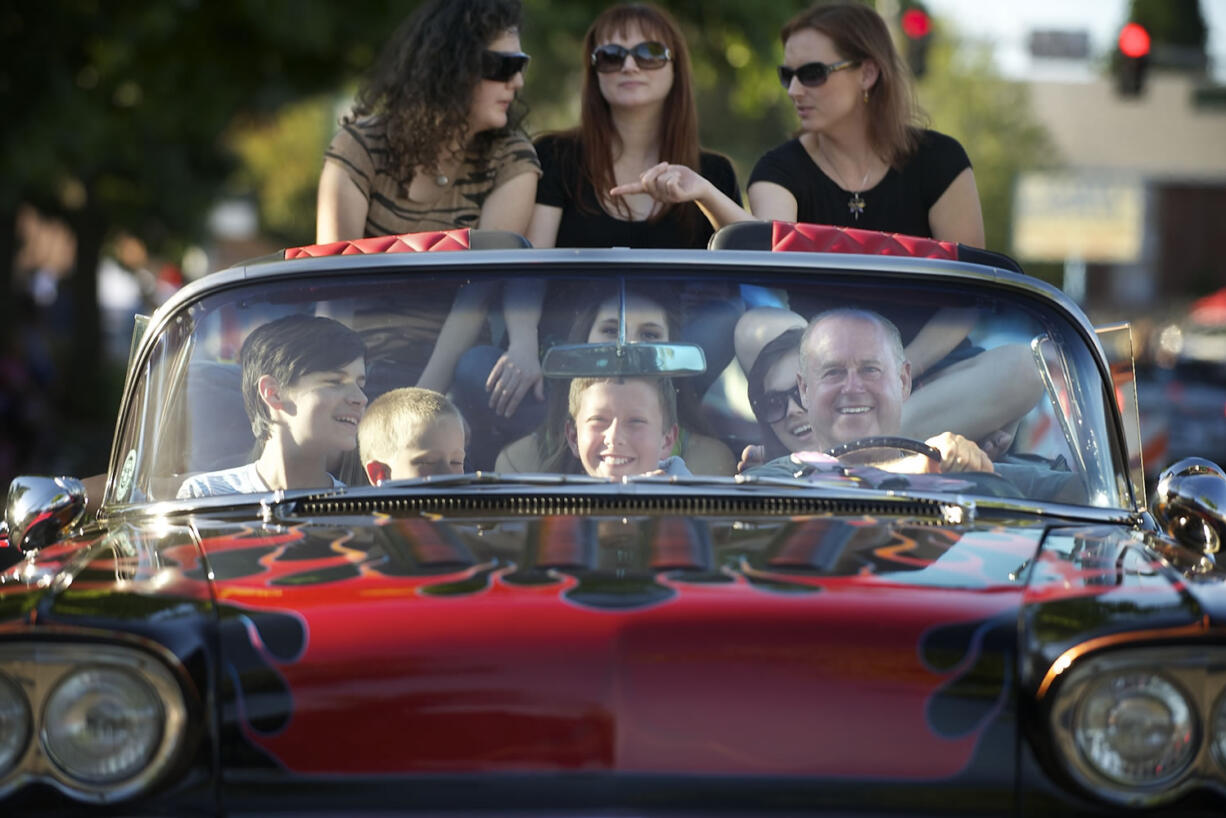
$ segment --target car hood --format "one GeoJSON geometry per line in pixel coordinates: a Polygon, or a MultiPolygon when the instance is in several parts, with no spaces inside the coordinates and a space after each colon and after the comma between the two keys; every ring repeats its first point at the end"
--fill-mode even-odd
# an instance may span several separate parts
{"type": "Polygon", "coordinates": [[[64,624],[85,620],[80,600],[123,594],[144,599],[151,614],[138,626],[156,635],[155,615],[171,621],[211,600],[220,628],[220,697],[224,754],[238,745],[279,769],[304,774],[602,771],[946,780],[968,769],[985,744],[999,744],[1001,774],[1007,776],[1012,743],[986,740],[1013,736],[1015,693],[1070,643],[1157,619],[1173,627],[1201,620],[1222,597],[1217,581],[1194,588],[1140,546],[1144,537],[1115,525],[1047,527],[1035,521],[944,526],[921,520],[838,517],[713,518],[556,516],[466,519],[361,516],[265,522],[196,519],[159,528],[120,526],[101,538],[83,538],[10,570],[0,591],[0,611],[64,624]]]}

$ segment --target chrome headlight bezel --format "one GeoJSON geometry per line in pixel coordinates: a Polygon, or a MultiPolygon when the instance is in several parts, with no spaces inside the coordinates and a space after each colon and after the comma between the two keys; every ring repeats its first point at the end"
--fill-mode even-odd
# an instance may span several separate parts
{"type": "Polygon", "coordinates": [[[1214,731],[1211,708],[1226,690],[1226,653],[1201,645],[1188,645],[1172,647],[1125,648],[1089,654],[1068,663],[1049,692],[1047,725],[1061,767],[1084,789],[1107,801],[1126,807],[1149,807],[1170,802],[1199,787],[1226,793],[1226,765],[1212,747],[1223,740],[1214,731]],[[1146,782],[1129,784],[1124,776],[1113,776],[1088,757],[1077,731],[1087,699],[1112,679],[1134,678],[1147,675],[1161,680],[1158,686],[1170,686],[1163,696],[1174,690],[1188,708],[1190,748],[1177,767],[1146,782]]]}
{"type": "Polygon", "coordinates": [[[181,757],[188,740],[189,710],[198,700],[190,681],[172,656],[159,646],[133,639],[140,647],[97,642],[67,641],[16,641],[0,643],[0,672],[16,680],[29,704],[32,722],[25,748],[12,768],[0,773],[0,798],[36,780],[47,783],[76,800],[95,803],[120,801],[148,790],[181,757]],[[132,773],[114,781],[93,781],[77,776],[56,761],[46,747],[46,706],[53,693],[73,675],[93,669],[116,670],[137,677],[155,698],[162,717],[160,734],[145,762],[132,773]]]}
{"type": "MultiPolygon", "coordinates": [[[[33,732],[32,726],[34,719],[28,699],[21,685],[2,671],[0,671],[0,696],[5,696],[17,710],[16,717],[13,746],[11,750],[6,750],[3,744],[0,744],[0,780],[14,768],[24,754],[33,732]]],[[[4,707],[4,700],[0,698],[0,708],[4,707]]],[[[0,721],[0,727],[4,722],[0,721]]]]}
{"type": "Polygon", "coordinates": [[[1209,736],[1207,742],[1210,746],[1213,755],[1222,773],[1226,776],[1226,688],[1217,697],[1209,716],[1209,736]]]}

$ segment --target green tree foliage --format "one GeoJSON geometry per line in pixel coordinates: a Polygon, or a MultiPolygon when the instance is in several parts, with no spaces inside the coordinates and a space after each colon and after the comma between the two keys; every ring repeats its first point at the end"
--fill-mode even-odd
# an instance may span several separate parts
{"type": "MultiPolygon", "coordinates": [[[[224,2],[103,2],[99,0],[19,0],[0,5],[0,104],[10,117],[0,136],[0,223],[5,224],[4,280],[12,286],[12,222],[17,203],[26,201],[66,221],[77,236],[77,268],[71,280],[77,310],[72,340],[75,384],[69,395],[78,413],[108,416],[113,409],[99,402],[99,325],[94,303],[98,260],[105,242],[120,229],[137,235],[154,247],[198,237],[207,207],[224,188],[236,164],[221,136],[240,113],[252,117],[268,114],[303,95],[331,88],[348,68],[369,62],[371,49],[403,11],[382,3],[336,5],[328,0],[228,0],[224,2]]],[[[0,316],[0,332],[13,333],[12,314],[0,316]]]]}
{"type": "Polygon", "coordinates": [[[1199,0],[1131,0],[1128,19],[1141,25],[1147,30],[1155,44],[1193,48],[1203,53],[1206,45],[1208,31],[1200,7],[1199,0]]]}

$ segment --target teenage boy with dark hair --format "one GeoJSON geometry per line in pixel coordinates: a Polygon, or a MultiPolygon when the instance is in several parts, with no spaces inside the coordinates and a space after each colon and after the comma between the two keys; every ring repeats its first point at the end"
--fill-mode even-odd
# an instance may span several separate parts
{"type": "Polygon", "coordinates": [[[343,485],[327,471],[327,463],[357,446],[357,428],[367,401],[363,389],[365,382],[365,349],[359,335],[340,323],[328,318],[296,314],[261,325],[249,334],[240,351],[243,401],[256,442],[254,462],[238,467],[195,475],[184,482],[178,492],[179,499],[235,493],[260,493],[278,489],[324,488],[343,485]]]}

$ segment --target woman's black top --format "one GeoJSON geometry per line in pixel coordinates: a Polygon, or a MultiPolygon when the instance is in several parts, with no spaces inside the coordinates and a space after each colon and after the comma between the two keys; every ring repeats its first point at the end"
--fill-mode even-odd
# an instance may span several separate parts
{"type": "MultiPolygon", "coordinates": [[[[538,138],[535,143],[542,168],[542,177],[538,185],[536,203],[563,209],[555,246],[567,247],[705,248],[713,231],[709,222],[694,203],[673,206],[661,219],[650,221],[629,221],[613,217],[602,208],[592,187],[582,176],[582,144],[574,135],[549,135],[538,138]]],[[[734,169],[727,158],[719,154],[703,151],[700,156],[699,172],[736,203],[741,205],[741,196],[734,169]]]]}
{"type": "MultiPolygon", "coordinates": [[[[962,146],[952,137],[926,129],[921,134],[918,149],[901,169],[891,168],[876,186],[859,192],[864,204],[863,211],[857,215],[849,205],[853,191],[844,190],[817,165],[797,138],[771,150],[758,160],[751,175],[750,184],[760,181],[771,182],[789,190],[798,202],[797,221],[931,237],[932,231],[928,218],[929,210],[963,170],[972,166],[962,146]]],[[[842,180],[853,185],[855,180],[842,180]]]]}

